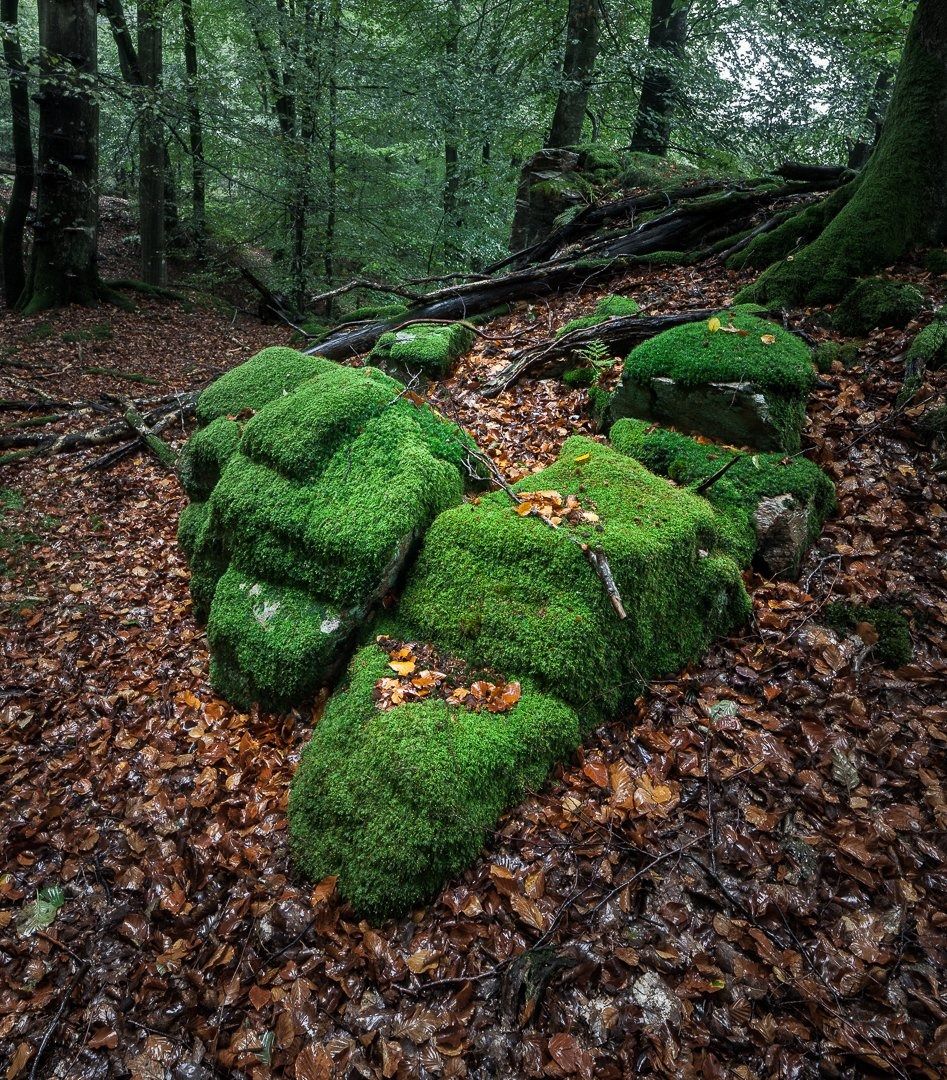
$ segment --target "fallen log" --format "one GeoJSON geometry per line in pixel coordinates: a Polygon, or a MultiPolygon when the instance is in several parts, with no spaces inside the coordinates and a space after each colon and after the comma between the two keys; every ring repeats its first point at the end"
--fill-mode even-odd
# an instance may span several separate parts
{"type": "Polygon", "coordinates": [[[814,165],[789,161],[785,161],[775,170],[775,174],[785,179],[793,181],[838,183],[851,178],[855,172],[842,165],[814,165]]]}
{"type": "Polygon", "coordinates": [[[558,233],[555,244],[560,246],[577,233],[593,232],[592,237],[568,252],[494,278],[456,285],[428,294],[423,300],[395,318],[343,326],[305,351],[338,361],[368,353],[383,333],[423,319],[461,320],[506,303],[553,294],[564,289],[604,280],[634,265],[635,258],[663,250],[702,251],[708,244],[748,227],[758,212],[781,198],[815,192],[835,186],[831,181],[804,183],[789,183],[775,190],[755,186],[721,191],[715,196],[683,203],[638,225],[632,222],[601,237],[594,234],[610,214],[626,213],[636,199],[619,200],[590,212],[577,227],[573,222],[558,233]]]}
{"type": "Polygon", "coordinates": [[[124,409],[123,418],[126,425],[138,435],[138,443],[146,449],[166,468],[173,469],[176,462],[176,453],[164,440],[159,437],[153,427],[148,424],[131,401],[123,400],[124,409]]]}
{"type": "Polygon", "coordinates": [[[602,341],[614,355],[622,355],[644,341],[678,325],[707,320],[717,313],[715,309],[693,309],[668,315],[646,316],[637,315],[614,317],[594,326],[581,328],[514,354],[509,363],[483,383],[479,393],[484,397],[494,397],[514,383],[527,371],[539,365],[550,369],[550,374],[560,374],[569,364],[575,354],[594,341],[602,341]]]}

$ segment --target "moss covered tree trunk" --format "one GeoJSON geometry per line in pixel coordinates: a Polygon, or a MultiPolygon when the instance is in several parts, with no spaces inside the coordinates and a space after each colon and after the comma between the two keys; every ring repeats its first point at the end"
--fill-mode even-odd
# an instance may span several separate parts
{"type": "Polygon", "coordinates": [[[630,150],[661,156],[667,155],[670,138],[672,116],[678,93],[678,76],[675,65],[683,58],[687,33],[688,0],[652,0],[648,47],[648,57],[630,150]]]}
{"type": "MultiPolygon", "coordinates": [[[[941,243],[947,238],[947,5],[941,0],[920,0],[912,21],[881,139],[860,177],[852,182],[850,198],[839,193],[832,197],[840,207],[817,236],[790,259],[773,264],[741,297],[776,306],[832,302],[847,291],[854,279],[892,263],[914,245],[941,243]]],[[[788,236],[798,219],[793,219],[782,227],[788,236]]]]}
{"type": "Polygon", "coordinates": [[[71,303],[88,303],[95,300],[99,289],[96,254],[98,174],[98,108],[94,96],[97,65],[96,3],[92,0],[43,0],[39,7],[41,59],[40,68],[37,207],[35,216],[33,256],[25,296],[25,309],[28,313],[71,303]]]}
{"type": "Polygon", "coordinates": [[[556,148],[572,146],[580,141],[585,113],[591,88],[591,80],[598,54],[600,9],[600,0],[569,0],[561,85],[555,111],[546,146],[556,148]]]}

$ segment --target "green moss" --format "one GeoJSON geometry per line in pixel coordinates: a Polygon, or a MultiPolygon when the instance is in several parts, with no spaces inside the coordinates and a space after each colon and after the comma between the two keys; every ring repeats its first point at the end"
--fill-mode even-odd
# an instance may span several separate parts
{"type": "Polygon", "coordinates": [[[922,371],[930,369],[935,370],[947,364],[947,308],[943,308],[938,311],[930,324],[916,335],[906,355],[906,367],[910,370],[922,371]]]}
{"type": "Polygon", "coordinates": [[[419,323],[383,334],[379,339],[369,358],[372,363],[392,366],[397,370],[414,374],[420,371],[430,376],[441,377],[449,371],[454,361],[471,349],[474,341],[474,335],[470,328],[460,323],[444,325],[428,325],[419,323]]]}
{"type": "Polygon", "coordinates": [[[822,614],[822,623],[840,634],[854,633],[858,624],[867,623],[873,628],[879,639],[872,647],[873,656],[885,667],[896,668],[908,664],[913,655],[913,646],[910,629],[910,622],[896,606],[879,600],[866,605],[861,605],[844,602],[834,602],[827,605],[822,614]]]}
{"type": "Polygon", "coordinates": [[[662,429],[643,421],[622,419],[612,427],[609,437],[615,449],[634,458],[653,472],[684,486],[695,486],[716,473],[736,455],[740,460],[713,484],[704,496],[720,517],[728,552],[740,566],[748,566],[756,553],[757,541],[753,517],[761,500],[788,494],[801,506],[809,506],[807,543],[811,544],[818,536],[827,517],[834,511],[836,503],[834,486],[828,476],[805,457],[788,459],[780,453],[749,455],[701,443],[689,437],[662,429]]]}
{"type": "Polygon", "coordinates": [[[826,341],[819,344],[813,351],[813,360],[819,372],[824,374],[830,372],[835,363],[841,363],[846,369],[853,365],[859,354],[858,346],[850,342],[843,343],[835,341],[826,341]]]}
{"type": "Polygon", "coordinates": [[[408,306],[401,302],[391,302],[389,303],[361,306],[345,314],[342,320],[343,323],[369,320],[394,319],[408,311],[408,306]]]}
{"type": "Polygon", "coordinates": [[[191,571],[190,591],[195,619],[202,624],[207,620],[217,583],[227,567],[227,560],[219,533],[211,525],[211,508],[208,502],[191,502],[181,513],[178,529],[178,541],[187,558],[191,571]]]}
{"type": "Polygon", "coordinates": [[[567,757],[579,743],[579,723],[573,711],[524,682],[520,702],[508,713],[471,712],[441,700],[426,700],[379,712],[371,695],[377,679],[391,675],[386,654],[372,644],[359,652],[352,662],[348,687],[334,694],[305,749],[291,788],[289,807],[290,835],[295,860],[312,880],[336,874],[340,893],[361,912],[372,915],[396,914],[433,895],[442,884],[476,857],[501,812],[541,786],[554,763],[567,757]]]}
{"type": "Polygon", "coordinates": [[[288,707],[312,696],[338,658],[346,636],[340,611],[300,590],[254,580],[231,565],[216,584],[208,625],[208,639],[211,650],[211,680],[217,692],[241,709],[248,709],[255,701],[273,710],[288,707]]]}
{"type": "Polygon", "coordinates": [[[630,316],[640,313],[640,305],[632,298],[615,295],[610,295],[600,299],[590,315],[574,319],[568,322],[555,333],[557,338],[575,330],[598,325],[613,317],[630,316]]]}
{"type": "Polygon", "coordinates": [[[240,442],[242,427],[240,423],[221,416],[204,428],[199,430],[188,440],[179,457],[178,464],[178,474],[185,491],[192,500],[206,500],[218,482],[224,466],[237,450],[240,442]]]}
{"type": "Polygon", "coordinates": [[[934,248],[927,252],[923,264],[926,270],[932,273],[940,275],[947,275],[947,250],[940,248],[934,248]]]}
{"type": "Polygon", "coordinates": [[[620,177],[620,183],[623,188],[643,188],[653,191],[675,186],[699,176],[699,171],[693,167],[667,158],[636,151],[624,156],[624,167],[620,177]]]}
{"type": "Polygon", "coordinates": [[[860,281],[845,295],[834,314],[833,325],[839,332],[852,336],[863,335],[876,328],[883,327],[902,327],[920,314],[924,301],[923,295],[911,285],[879,278],[868,278],[860,281]]]}
{"type": "Polygon", "coordinates": [[[612,403],[612,394],[597,385],[589,388],[589,413],[596,431],[600,431],[607,427],[612,403]]]}
{"type": "MultiPolygon", "coordinates": [[[[721,321],[744,333],[730,332],[724,328],[712,333],[707,323],[692,323],[673,328],[637,346],[626,359],[621,386],[613,399],[616,415],[642,415],[632,403],[644,394],[646,399],[653,379],[669,379],[684,389],[701,387],[709,384],[750,383],[764,398],[772,427],[778,434],[778,444],[790,452],[798,449],[805,416],[806,397],[814,385],[815,375],[808,349],[803,342],[777,325],[738,311],[720,314],[721,321]],[[763,338],[776,340],[766,345],[763,338]]],[[[719,420],[719,413],[709,409],[691,427],[712,437],[718,434],[714,426],[719,420]]]]}
{"type": "Polygon", "coordinates": [[[925,411],[917,421],[918,431],[927,441],[933,441],[937,438],[947,438],[947,404],[941,404],[925,411]]]}
{"type": "Polygon", "coordinates": [[[256,411],[268,402],[291,392],[308,379],[334,365],[323,358],[307,356],[295,350],[283,347],[272,347],[263,350],[247,361],[223,375],[203,391],[197,402],[196,415],[199,423],[203,426],[220,417],[235,416],[246,410],[256,411]]]}
{"type": "Polygon", "coordinates": [[[745,615],[748,603],[736,565],[722,554],[723,543],[713,511],[705,501],[677,489],[630,459],[593,441],[576,436],[566,442],[556,464],[516,484],[517,491],[553,490],[574,495],[601,517],[601,523],[551,529],[532,516],[519,516],[506,493],[498,492],[440,515],[432,526],[402,600],[401,613],[417,639],[431,641],[473,662],[511,675],[533,677],[542,690],[556,695],[589,716],[608,712],[633,697],[641,682],[696,658],[714,636],[731,628],[745,615]],[[600,582],[574,539],[601,547],[607,557],[630,618],[619,621],[600,582]]]}
{"type": "Polygon", "coordinates": [[[582,388],[591,387],[600,376],[600,372],[593,366],[580,366],[566,370],[562,377],[564,383],[571,388],[582,388]]]}

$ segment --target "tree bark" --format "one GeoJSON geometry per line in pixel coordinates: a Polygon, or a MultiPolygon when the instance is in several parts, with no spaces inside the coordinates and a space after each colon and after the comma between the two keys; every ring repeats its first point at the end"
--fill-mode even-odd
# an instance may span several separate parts
{"type": "Polygon", "coordinates": [[[25,310],[29,313],[71,303],[91,303],[99,293],[96,252],[98,184],[98,108],[94,95],[97,70],[96,0],[41,0],[39,8],[40,64],[37,209],[34,220],[33,258],[25,294],[25,310]]]}
{"type": "Polygon", "coordinates": [[[35,175],[31,136],[30,109],[27,69],[24,63],[18,33],[18,0],[0,0],[0,19],[8,28],[3,40],[3,53],[8,72],[12,121],[12,138],[14,158],[14,180],[3,226],[2,245],[3,282],[7,305],[12,308],[18,303],[23,293],[26,281],[23,243],[25,224],[30,208],[35,175]]]}
{"type": "Polygon", "coordinates": [[[141,250],[141,276],[147,284],[164,285],[166,281],[165,240],[165,150],[162,123],[158,103],[162,77],[162,11],[158,0],[138,0],[138,56],[144,97],[139,118],[139,207],[141,250]]]}
{"type": "Polygon", "coordinates": [[[848,158],[848,167],[856,171],[864,168],[882,134],[887,93],[894,73],[891,68],[886,66],[879,72],[870,96],[866,116],[866,126],[871,132],[871,138],[859,137],[852,146],[848,158]]]}
{"type": "Polygon", "coordinates": [[[186,98],[189,132],[192,186],[192,214],[191,227],[198,256],[203,257],[206,246],[206,164],[204,156],[203,128],[198,96],[198,64],[197,47],[192,0],[181,0],[181,5],[186,83],[186,98]]]}
{"type": "Polygon", "coordinates": [[[573,146],[580,142],[583,124],[591,89],[591,81],[599,50],[600,0],[569,0],[561,83],[557,103],[546,146],[552,148],[573,146]]]}
{"type": "Polygon", "coordinates": [[[686,43],[689,0],[652,0],[648,47],[648,56],[630,149],[658,156],[666,156],[669,147],[672,117],[679,91],[676,65],[683,58],[686,43]]]}
{"type": "Polygon", "coordinates": [[[942,0],[919,0],[913,17],[881,140],[862,173],[850,186],[852,193],[838,212],[817,237],[790,260],[773,264],[740,298],[782,307],[806,303],[819,304],[838,300],[856,279],[894,262],[914,245],[943,243],[947,236],[947,9],[942,0]]]}

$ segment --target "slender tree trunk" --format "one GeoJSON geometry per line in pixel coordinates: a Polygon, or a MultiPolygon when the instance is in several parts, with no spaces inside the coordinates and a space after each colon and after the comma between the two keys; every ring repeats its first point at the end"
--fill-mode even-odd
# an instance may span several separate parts
{"type": "Polygon", "coordinates": [[[919,0],[912,20],[881,139],[860,176],[852,183],[854,192],[815,240],[788,260],[773,264],[741,298],[777,306],[829,303],[843,295],[855,279],[892,263],[913,246],[947,241],[947,5],[941,0],[919,0]]]}
{"type": "Polygon", "coordinates": [[[35,172],[31,136],[29,92],[26,67],[24,63],[18,35],[18,0],[0,0],[0,18],[7,28],[3,44],[3,52],[8,71],[12,120],[12,135],[15,175],[2,234],[2,261],[4,289],[7,305],[12,308],[19,302],[25,287],[24,245],[23,241],[25,224],[30,208],[35,172]]]}
{"type": "Polygon", "coordinates": [[[569,0],[561,84],[556,107],[546,146],[553,148],[572,146],[580,142],[583,124],[591,89],[591,82],[599,50],[600,0],[569,0]]]}
{"type": "Polygon", "coordinates": [[[672,116],[679,92],[677,65],[684,55],[687,33],[688,0],[652,0],[648,47],[648,56],[630,149],[658,156],[666,156],[670,140],[672,116]]]}
{"type": "Polygon", "coordinates": [[[206,166],[203,143],[203,129],[198,97],[198,57],[192,0],[181,0],[186,81],[186,95],[190,145],[192,188],[192,230],[198,256],[203,258],[206,242],[206,166]]]}
{"type": "Polygon", "coordinates": [[[41,0],[39,7],[40,63],[38,159],[37,207],[33,225],[34,239],[30,275],[24,294],[25,310],[29,313],[70,303],[89,303],[96,299],[99,289],[96,254],[98,181],[98,110],[94,95],[97,70],[97,29],[95,0],[41,0]]]}
{"type": "Polygon", "coordinates": [[[459,121],[457,103],[456,75],[461,27],[461,0],[451,0],[449,31],[444,47],[446,75],[443,84],[449,97],[445,117],[444,158],[444,183],[442,193],[442,200],[445,261],[452,266],[461,252],[460,235],[463,223],[459,202],[461,183],[461,157],[459,143],[459,121]]]}
{"type": "Polygon", "coordinates": [[[165,251],[165,150],[162,125],[158,103],[162,74],[162,15],[158,0],[138,0],[138,56],[144,96],[139,117],[139,207],[142,279],[148,284],[163,285],[166,280],[165,251]]]}
{"type": "MultiPolygon", "coordinates": [[[[331,36],[329,90],[329,123],[327,157],[327,203],[324,269],[327,285],[331,288],[335,275],[334,261],[335,255],[338,185],[338,75],[339,39],[341,28],[342,0],[331,0],[330,13],[330,32],[331,36]]],[[[331,300],[326,314],[331,314],[331,300]]]]}
{"type": "Polygon", "coordinates": [[[866,116],[866,126],[871,132],[870,138],[861,137],[853,144],[848,157],[848,167],[857,170],[862,169],[880,140],[883,126],[886,99],[894,73],[892,69],[886,66],[879,72],[870,96],[866,116]]]}

